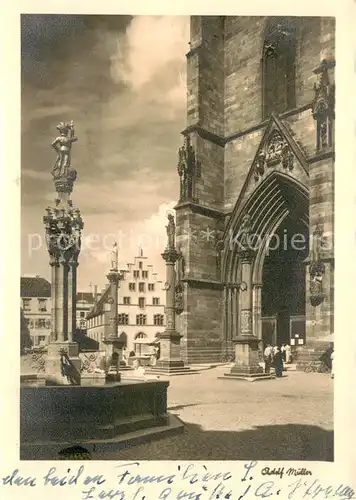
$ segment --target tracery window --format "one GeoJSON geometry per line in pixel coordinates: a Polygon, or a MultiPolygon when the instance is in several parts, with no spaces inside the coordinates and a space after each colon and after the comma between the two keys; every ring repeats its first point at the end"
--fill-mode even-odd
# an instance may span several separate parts
{"type": "Polygon", "coordinates": [[[295,26],[292,20],[285,18],[272,19],[268,24],[264,41],[262,61],[263,86],[263,119],[267,119],[273,112],[277,114],[282,113],[296,106],[295,97],[295,70],[296,48],[296,33],[295,26]]]}

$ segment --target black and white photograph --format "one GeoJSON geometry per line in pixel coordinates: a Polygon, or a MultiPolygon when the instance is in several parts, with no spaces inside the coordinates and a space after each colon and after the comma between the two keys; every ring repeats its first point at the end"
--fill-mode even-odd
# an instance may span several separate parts
{"type": "Polygon", "coordinates": [[[334,462],[334,387],[343,364],[334,348],[335,164],[336,20],[330,16],[192,15],[21,14],[21,216],[19,460],[180,461],[292,461],[334,462]]]}

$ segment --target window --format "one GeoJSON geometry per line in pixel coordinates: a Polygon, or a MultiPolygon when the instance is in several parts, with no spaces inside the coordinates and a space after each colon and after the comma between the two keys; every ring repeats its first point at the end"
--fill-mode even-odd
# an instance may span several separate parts
{"type": "Polygon", "coordinates": [[[28,325],[29,329],[33,329],[34,327],[34,322],[33,320],[29,320],[28,325]]]}
{"type": "Polygon", "coordinates": [[[82,329],[82,330],[86,328],[86,323],[85,319],[83,319],[85,320],[81,319],[79,325],[80,329],[82,329]]]}
{"type": "Polygon", "coordinates": [[[139,269],[143,269],[142,268],[143,263],[141,262],[139,262],[139,269]]]}
{"type": "Polygon", "coordinates": [[[153,305],[160,305],[160,298],[156,297],[153,297],[153,305]]]}
{"type": "Polygon", "coordinates": [[[140,314],[136,316],[136,324],[139,325],[146,325],[146,317],[147,319],[146,315],[142,314],[140,314]]]}
{"type": "Polygon", "coordinates": [[[148,271],[142,271],[142,279],[148,279],[148,271]]]}
{"type": "Polygon", "coordinates": [[[121,325],[128,325],[129,323],[129,315],[127,314],[119,314],[118,317],[118,324],[121,325]]]}
{"type": "Polygon", "coordinates": [[[36,320],[36,328],[46,328],[46,320],[42,318],[40,318],[36,320]]]}
{"type": "Polygon", "coordinates": [[[24,311],[28,311],[31,310],[31,299],[26,298],[26,300],[24,297],[23,302],[23,309],[24,311]]]}
{"type": "Polygon", "coordinates": [[[134,343],[134,347],[136,356],[141,356],[149,353],[148,345],[141,341],[144,341],[147,337],[146,333],[140,332],[135,336],[134,343]]]}
{"type": "Polygon", "coordinates": [[[136,289],[136,284],[134,283],[129,283],[129,290],[131,291],[135,291],[136,289]]]}
{"type": "Polygon", "coordinates": [[[138,270],[134,270],[133,273],[134,278],[139,278],[139,271],[138,270]]]}
{"type": "Polygon", "coordinates": [[[47,311],[46,300],[47,299],[38,299],[39,305],[39,309],[41,312],[45,312],[47,311]]]}
{"type": "Polygon", "coordinates": [[[148,291],[154,291],[155,289],[155,285],[153,283],[149,283],[148,286],[148,291]]]}
{"type": "Polygon", "coordinates": [[[144,293],[145,291],[145,284],[143,283],[139,283],[139,291],[140,293],[144,293]]]}
{"type": "Polygon", "coordinates": [[[268,24],[264,42],[262,61],[263,89],[263,119],[267,119],[273,112],[278,113],[282,113],[296,106],[295,97],[295,68],[296,46],[296,36],[295,27],[292,21],[285,18],[281,20],[274,19],[268,24]]]}
{"type": "Polygon", "coordinates": [[[46,328],[49,329],[51,328],[51,320],[46,320],[46,328]]]}
{"type": "Polygon", "coordinates": [[[124,305],[130,305],[131,303],[131,298],[129,297],[124,297],[123,300],[124,305]]]}
{"type": "Polygon", "coordinates": [[[80,316],[81,318],[85,318],[85,311],[80,311],[80,316]]]}
{"type": "Polygon", "coordinates": [[[46,336],[42,336],[42,335],[38,337],[38,340],[39,344],[44,343],[45,343],[46,339],[46,336]]]}
{"type": "Polygon", "coordinates": [[[163,326],[164,320],[164,316],[161,314],[155,314],[154,317],[154,325],[157,326],[163,326]]]}
{"type": "Polygon", "coordinates": [[[143,297],[139,297],[138,302],[139,308],[144,308],[145,306],[145,298],[143,297]]]}

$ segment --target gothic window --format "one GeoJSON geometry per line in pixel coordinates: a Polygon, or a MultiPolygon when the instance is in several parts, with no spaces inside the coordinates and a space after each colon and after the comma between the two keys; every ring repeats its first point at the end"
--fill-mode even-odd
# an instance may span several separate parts
{"type": "Polygon", "coordinates": [[[296,106],[295,97],[295,68],[296,46],[296,37],[295,26],[291,20],[280,18],[269,23],[264,41],[262,61],[263,89],[263,119],[267,119],[273,112],[277,114],[282,113],[296,106]]]}
{"type": "Polygon", "coordinates": [[[135,291],[136,289],[136,284],[134,283],[129,283],[129,290],[131,291],[135,291]]]}
{"type": "Polygon", "coordinates": [[[141,293],[145,293],[145,283],[139,283],[139,292],[141,293]]]}
{"type": "Polygon", "coordinates": [[[148,286],[148,291],[154,291],[155,287],[153,283],[149,283],[148,286]]]}
{"type": "Polygon", "coordinates": [[[139,308],[143,309],[145,306],[145,298],[143,297],[139,297],[138,302],[139,308]]]}
{"type": "Polygon", "coordinates": [[[160,305],[160,298],[158,297],[153,297],[153,305],[160,305]]]}
{"type": "Polygon", "coordinates": [[[123,297],[123,301],[124,305],[130,305],[131,303],[131,298],[129,297],[123,297]]]}

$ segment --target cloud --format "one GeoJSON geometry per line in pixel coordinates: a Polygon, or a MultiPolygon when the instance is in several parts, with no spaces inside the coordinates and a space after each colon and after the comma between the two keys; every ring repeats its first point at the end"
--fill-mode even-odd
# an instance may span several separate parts
{"type": "Polygon", "coordinates": [[[111,58],[111,71],[114,81],[123,81],[134,91],[138,92],[144,88],[151,91],[142,95],[155,100],[159,96],[160,100],[178,108],[185,106],[186,100],[186,65],[185,54],[188,50],[189,28],[189,22],[188,17],[172,16],[137,16],[132,21],[124,34],[117,37],[117,49],[111,58]],[[162,94],[159,90],[165,90],[162,94]]]}
{"type": "MultiPolygon", "coordinates": [[[[174,205],[179,193],[179,181],[176,170],[178,149],[181,144],[181,132],[186,120],[185,57],[188,46],[188,17],[135,17],[121,32],[114,29],[115,22],[111,21],[110,29],[106,29],[104,21],[91,23],[83,32],[73,30],[62,40],[58,31],[55,40],[60,49],[50,52],[47,47],[41,54],[38,41],[35,56],[46,70],[41,73],[33,70],[30,77],[23,73],[22,98],[22,272],[48,275],[48,258],[46,249],[42,248],[31,254],[28,250],[28,234],[44,235],[43,218],[46,206],[56,197],[50,172],[57,156],[50,146],[56,132],[56,126],[59,121],[73,119],[79,141],[73,146],[72,159],[78,174],[72,197],[74,203],[81,211],[84,221],[84,236],[97,233],[101,239],[106,235],[121,232],[127,235],[124,260],[132,261],[140,240],[158,266],[164,265],[161,256],[165,242],[165,209],[174,205]],[[154,245],[148,243],[149,238],[159,241],[154,245]]],[[[103,285],[110,251],[102,248],[92,250],[83,248],[80,258],[78,287],[91,280],[103,285]]]]}

